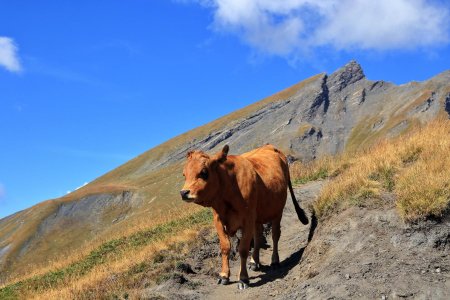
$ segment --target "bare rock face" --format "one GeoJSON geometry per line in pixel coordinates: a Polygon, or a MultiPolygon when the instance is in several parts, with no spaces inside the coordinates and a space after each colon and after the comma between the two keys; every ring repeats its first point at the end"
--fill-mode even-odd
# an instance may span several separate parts
{"type": "Polygon", "coordinates": [[[57,244],[63,247],[71,247],[74,239],[68,239],[60,238],[57,232],[61,231],[65,231],[73,237],[81,235],[85,237],[94,236],[97,232],[101,231],[103,227],[123,221],[129,217],[128,213],[134,207],[138,207],[141,203],[141,199],[128,190],[118,194],[102,194],[90,195],[82,198],[77,201],[62,203],[55,209],[53,213],[42,219],[33,236],[23,244],[19,253],[19,257],[28,252],[44,241],[50,236],[54,237],[52,244],[49,243],[47,251],[54,251],[51,247],[57,244]]]}
{"type": "Polygon", "coordinates": [[[156,161],[143,166],[140,172],[145,172],[182,159],[189,149],[201,149],[205,151],[216,151],[225,144],[229,144],[232,153],[241,153],[268,143],[273,143],[294,158],[308,161],[324,155],[334,155],[348,148],[356,148],[370,141],[376,136],[393,137],[405,131],[416,121],[426,122],[434,118],[442,110],[450,111],[450,95],[444,91],[448,88],[448,83],[444,83],[444,77],[448,77],[448,72],[424,82],[404,84],[399,86],[384,81],[371,81],[366,78],[360,65],[356,61],[352,61],[330,75],[322,74],[289,97],[272,102],[240,119],[235,120],[221,129],[211,132],[202,138],[185,142],[178,151],[168,155],[164,160],[156,161]]]}
{"type": "Polygon", "coordinates": [[[364,72],[361,67],[356,61],[353,60],[346,65],[332,74],[329,79],[329,87],[331,91],[337,92],[341,91],[348,86],[360,80],[365,78],[364,72]]]}

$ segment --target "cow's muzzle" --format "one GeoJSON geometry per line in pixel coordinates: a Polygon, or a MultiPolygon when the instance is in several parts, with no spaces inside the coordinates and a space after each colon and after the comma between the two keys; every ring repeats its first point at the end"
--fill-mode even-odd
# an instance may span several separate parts
{"type": "Polygon", "coordinates": [[[193,200],[193,199],[189,197],[190,191],[191,190],[181,190],[180,193],[182,200],[187,201],[189,202],[193,200]]]}

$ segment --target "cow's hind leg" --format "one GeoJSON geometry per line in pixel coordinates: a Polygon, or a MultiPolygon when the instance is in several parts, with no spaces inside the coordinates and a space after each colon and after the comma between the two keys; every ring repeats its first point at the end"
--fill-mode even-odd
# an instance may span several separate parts
{"type": "Polygon", "coordinates": [[[278,248],[278,243],[280,238],[281,232],[280,224],[281,222],[282,215],[281,215],[272,221],[272,230],[273,250],[271,262],[271,268],[273,269],[277,269],[280,265],[279,261],[278,248]]]}
{"type": "Polygon", "coordinates": [[[222,269],[219,275],[218,284],[222,284],[225,285],[229,283],[230,272],[229,263],[229,256],[231,248],[231,243],[229,238],[225,231],[222,223],[219,218],[217,214],[213,211],[214,220],[214,224],[216,228],[218,234],[220,245],[222,261],[222,269]]]}
{"type": "Polygon", "coordinates": [[[252,256],[250,262],[250,269],[254,271],[259,271],[261,266],[260,263],[260,258],[259,253],[260,255],[260,249],[262,245],[263,239],[263,235],[262,237],[263,231],[263,225],[261,224],[256,224],[255,229],[254,238],[253,236],[254,243],[254,247],[252,252],[252,256]]]}

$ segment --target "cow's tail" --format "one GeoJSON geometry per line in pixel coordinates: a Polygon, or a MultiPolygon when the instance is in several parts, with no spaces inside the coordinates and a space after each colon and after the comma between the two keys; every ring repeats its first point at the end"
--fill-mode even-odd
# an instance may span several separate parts
{"type": "Polygon", "coordinates": [[[306,225],[310,222],[309,221],[304,211],[299,205],[295,197],[290,178],[288,176],[288,185],[293,203],[295,208],[295,210],[299,219],[302,223],[302,224],[306,225]]]}

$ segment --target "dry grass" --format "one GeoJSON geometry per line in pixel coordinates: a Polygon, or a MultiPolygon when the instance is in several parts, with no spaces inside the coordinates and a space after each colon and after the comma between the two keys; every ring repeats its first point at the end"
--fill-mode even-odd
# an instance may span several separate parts
{"type": "Polygon", "coordinates": [[[315,127],[314,126],[308,123],[304,123],[306,124],[303,124],[299,127],[297,131],[297,135],[300,137],[306,135],[304,134],[311,130],[311,129],[315,127]]]}
{"type": "MultiPolygon", "coordinates": [[[[415,93],[403,97],[399,105],[392,107],[388,105],[385,111],[382,107],[378,113],[364,118],[354,127],[346,143],[345,150],[349,152],[354,152],[363,147],[372,146],[381,139],[391,136],[391,131],[396,131],[397,126],[400,126],[405,123],[407,125],[399,133],[406,133],[416,126],[420,125],[418,120],[410,116],[410,112],[415,108],[421,105],[432,96],[432,90],[436,88],[436,87],[426,85],[418,97],[415,93]],[[383,123],[378,129],[374,130],[378,123],[383,123]]],[[[390,99],[393,95],[386,95],[386,99],[390,99]]]]}
{"type": "MultiPolygon", "coordinates": [[[[18,281],[12,282],[0,288],[0,299],[9,298],[13,299],[17,298],[24,299],[35,297],[48,299],[57,294],[63,293],[56,298],[98,298],[97,296],[104,295],[116,291],[122,287],[117,280],[113,280],[112,285],[108,286],[111,282],[111,274],[120,273],[120,277],[123,283],[134,282],[132,271],[136,264],[140,264],[149,259],[164,247],[191,239],[193,234],[202,227],[210,225],[212,217],[209,210],[201,209],[193,214],[184,213],[181,218],[173,215],[167,216],[170,221],[151,228],[147,228],[141,231],[133,231],[130,235],[110,240],[92,249],[87,254],[84,252],[71,255],[74,261],[59,262],[43,273],[38,272],[18,281]],[[71,296],[64,295],[64,291],[69,291],[71,296]]],[[[158,265],[146,267],[159,271],[152,275],[154,279],[171,266],[158,265]]],[[[175,252],[179,254],[180,250],[175,252]]]]}
{"type": "Polygon", "coordinates": [[[406,221],[413,221],[429,217],[441,217],[450,207],[450,123],[449,119],[438,119],[423,127],[417,127],[408,134],[392,140],[384,140],[366,150],[354,153],[348,153],[334,159],[327,158],[318,161],[300,171],[293,169],[293,178],[314,178],[316,174],[325,174],[329,176],[331,171],[338,175],[325,186],[314,206],[316,213],[322,217],[338,210],[353,205],[367,205],[375,199],[381,199],[384,193],[393,193],[395,197],[395,204],[401,217],[406,221]]]}
{"type": "Polygon", "coordinates": [[[342,170],[346,168],[346,164],[342,164],[343,158],[338,159],[328,156],[326,156],[321,158],[307,163],[303,163],[298,161],[293,164],[290,168],[291,176],[293,180],[293,184],[303,184],[307,182],[337,176],[342,170]]]}
{"type": "Polygon", "coordinates": [[[41,293],[22,293],[21,297],[33,299],[87,299],[126,298],[134,294],[138,294],[137,290],[141,289],[145,286],[149,286],[169,276],[175,268],[177,262],[181,257],[186,255],[192,241],[194,241],[198,232],[198,228],[190,228],[163,241],[151,244],[140,250],[122,257],[113,260],[109,263],[96,267],[88,274],[80,278],[75,278],[69,281],[67,285],[46,290],[41,293]]]}
{"type": "Polygon", "coordinates": [[[22,281],[28,278],[42,275],[57,269],[59,269],[81,260],[97,248],[111,240],[118,239],[124,236],[130,236],[135,233],[145,231],[150,229],[167,223],[173,220],[185,218],[200,211],[202,207],[185,204],[165,211],[165,213],[149,218],[140,218],[131,223],[111,231],[105,231],[101,236],[85,242],[74,251],[74,249],[69,249],[54,256],[52,260],[45,261],[44,263],[34,264],[30,263],[17,270],[5,279],[3,285],[4,286],[14,282],[22,281]]]}

